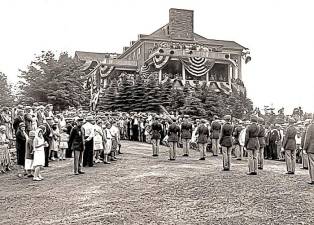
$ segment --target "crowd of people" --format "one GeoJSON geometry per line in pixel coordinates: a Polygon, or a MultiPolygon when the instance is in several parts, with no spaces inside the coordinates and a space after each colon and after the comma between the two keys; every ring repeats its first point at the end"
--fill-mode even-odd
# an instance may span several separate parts
{"type": "Polygon", "coordinates": [[[188,115],[176,116],[172,114],[140,113],[93,113],[76,110],[53,113],[53,105],[44,105],[35,104],[31,106],[19,106],[14,109],[2,108],[0,120],[0,171],[4,173],[11,168],[12,162],[9,148],[13,146],[15,138],[15,144],[19,177],[32,177],[35,182],[43,179],[40,173],[42,167],[48,167],[50,161],[61,160],[74,157],[73,171],[75,175],[83,174],[82,167],[88,166],[92,167],[101,162],[107,164],[117,160],[117,155],[121,153],[121,140],[138,141],[152,144],[152,157],[158,157],[160,145],[166,145],[169,149],[169,160],[176,160],[178,148],[182,148],[182,157],[189,157],[191,149],[199,151],[201,160],[205,160],[208,151],[215,157],[222,153],[222,163],[223,171],[229,171],[231,167],[232,156],[241,161],[244,157],[248,157],[248,175],[257,175],[257,171],[264,169],[264,159],[285,160],[287,168],[287,174],[294,174],[297,161],[302,162],[302,168],[309,170],[311,180],[310,184],[314,184],[314,127],[313,120],[296,121],[291,117],[286,125],[266,124],[264,119],[253,115],[250,121],[243,121],[235,119],[228,115],[221,119],[215,116],[211,120],[201,119],[193,119],[188,115]]]}

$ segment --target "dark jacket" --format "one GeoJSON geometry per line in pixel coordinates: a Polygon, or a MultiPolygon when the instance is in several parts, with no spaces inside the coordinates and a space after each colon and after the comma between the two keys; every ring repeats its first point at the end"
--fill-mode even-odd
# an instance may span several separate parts
{"type": "Polygon", "coordinates": [[[259,126],[255,123],[253,123],[247,127],[246,131],[245,142],[245,146],[247,150],[259,150],[259,142],[258,138],[259,132],[259,126]]]}
{"type": "Polygon", "coordinates": [[[26,142],[26,137],[23,131],[19,129],[18,129],[16,133],[16,141],[17,159],[17,165],[23,165],[25,164],[25,160],[26,142]]]}
{"type": "Polygon", "coordinates": [[[19,116],[15,118],[13,123],[13,127],[15,131],[15,133],[17,133],[19,126],[20,123],[23,122],[23,119],[19,116]]]}
{"type": "Polygon", "coordinates": [[[72,130],[69,139],[69,148],[70,148],[74,151],[83,151],[84,149],[84,129],[82,129],[82,127],[75,126],[72,130]]]}
{"type": "Polygon", "coordinates": [[[32,124],[33,120],[32,119],[32,115],[29,113],[28,113],[24,115],[24,119],[26,128],[26,131],[31,131],[32,129],[32,124]]]}
{"type": "Polygon", "coordinates": [[[161,123],[157,122],[153,122],[151,128],[151,139],[161,139],[162,126],[161,123]]]}
{"type": "Polygon", "coordinates": [[[198,143],[203,144],[207,143],[208,142],[209,134],[209,130],[205,125],[201,125],[197,128],[196,135],[198,135],[198,143]]]}
{"type": "Polygon", "coordinates": [[[181,126],[181,138],[184,139],[191,139],[192,135],[193,127],[191,123],[187,122],[183,122],[181,126]]]}
{"type": "Polygon", "coordinates": [[[168,142],[178,142],[180,133],[180,128],[177,124],[173,123],[169,126],[168,131],[168,142]]]}
{"type": "Polygon", "coordinates": [[[283,141],[283,148],[286,150],[296,150],[296,140],[295,138],[297,133],[297,129],[293,126],[289,126],[287,129],[287,131],[283,141]]]}
{"type": "Polygon", "coordinates": [[[314,154],[314,123],[313,123],[309,125],[306,132],[305,138],[304,149],[307,153],[314,154]]]}
{"type": "Polygon", "coordinates": [[[232,146],[232,142],[233,126],[228,122],[224,124],[221,129],[220,140],[220,145],[224,147],[230,147],[232,146]]]}
{"type": "Polygon", "coordinates": [[[260,148],[264,148],[266,145],[266,136],[265,138],[266,134],[266,131],[263,125],[259,125],[259,130],[258,137],[260,148]]]}
{"type": "Polygon", "coordinates": [[[217,121],[213,121],[211,125],[211,129],[210,130],[211,134],[211,138],[214,139],[219,139],[221,128],[221,124],[217,121]]]}

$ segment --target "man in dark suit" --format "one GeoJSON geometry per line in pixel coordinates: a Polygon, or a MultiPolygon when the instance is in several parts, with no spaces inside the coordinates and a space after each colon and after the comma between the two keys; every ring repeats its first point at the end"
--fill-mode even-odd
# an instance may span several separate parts
{"type": "Polygon", "coordinates": [[[76,175],[83,174],[85,173],[81,170],[83,161],[83,154],[85,146],[84,139],[85,136],[84,131],[82,128],[83,119],[79,119],[77,120],[77,124],[72,130],[69,139],[69,148],[71,148],[74,153],[74,174],[76,175]]]}
{"type": "Polygon", "coordinates": [[[309,163],[308,158],[308,156],[305,150],[304,149],[305,140],[306,132],[308,127],[311,123],[311,119],[307,119],[306,121],[305,119],[304,125],[304,129],[302,133],[301,140],[302,156],[302,165],[301,169],[306,169],[307,171],[309,163]]]}
{"type": "Polygon", "coordinates": [[[257,166],[258,162],[257,158],[259,149],[260,149],[258,137],[259,133],[259,127],[257,123],[258,121],[258,117],[256,116],[252,116],[251,119],[251,124],[247,127],[246,131],[245,142],[245,147],[248,153],[248,163],[249,171],[248,175],[257,175],[257,166]]]}
{"type": "Polygon", "coordinates": [[[214,116],[213,121],[211,125],[210,133],[211,133],[212,148],[213,156],[218,156],[218,148],[219,150],[218,142],[221,129],[221,125],[219,121],[217,116],[214,116]]]}
{"type": "Polygon", "coordinates": [[[229,171],[231,166],[231,159],[232,143],[232,139],[233,127],[231,124],[231,116],[229,115],[227,115],[224,117],[225,123],[221,128],[220,137],[219,142],[222,147],[223,159],[223,171],[229,171]]]}
{"type": "Polygon", "coordinates": [[[205,154],[206,148],[208,141],[209,135],[209,131],[208,127],[205,126],[206,121],[203,119],[202,118],[200,126],[198,127],[196,131],[196,135],[198,136],[198,145],[200,152],[200,160],[205,160],[205,154]]]}
{"type": "Polygon", "coordinates": [[[307,131],[305,137],[304,149],[307,153],[309,162],[309,171],[311,182],[310,180],[309,184],[314,185],[314,118],[309,126],[308,125],[307,131]]]}
{"type": "Polygon", "coordinates": [[[52,129],[51,127],[53,123],[53,119],[51,117],[47,117],[46,120],[46,122],[42,125],[45,127],[45,131],[43,135],[44,139],[48,144],[48,146],[46,147],[44,147],[45,155],[45,163],[44,167],[48,167],[49,165],[49,158],[51,157],[50,152],[50,147],[52,140],[52,129]]]}
{"type": "Polygon", "coordinates": [[[177,146],[179,139],[180,132],[180,128],[177,124],[176,122],[176,118],[174,117],[172,117],[172,121],[173,121],[171,125],[169,126],[168,131],[168,135],[169,151],[169,160],[175,160],[176,158],[176,152],[177,146]]]}
{"type": "Polygon", "coordinates": [[[287,129],[286,134],[283,141],[283,147],[285,151],[285,158],[287,169],[287,174],[293,174],[295,173],[296,157],[296,141],[295,136],[296,138],[297,131],[296,127],[294,125],[295,121],[293,118],[289,118],[289,125],[287,129]]]}
{"type": "Polygon", "coordinates": [[[183,145],[183,156],[187,157],[188,155],[189,157],[189,143],[192,136],[193,126],[188,120],[189,116],[188,115],[184,115],[183,123],[181,125],[181,137],[183,145]]]}

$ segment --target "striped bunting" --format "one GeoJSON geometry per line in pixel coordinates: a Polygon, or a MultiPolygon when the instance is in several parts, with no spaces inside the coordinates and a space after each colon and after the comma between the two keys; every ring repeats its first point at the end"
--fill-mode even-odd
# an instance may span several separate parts
{"type": "Polygon", "coordinates": [[[113,71],[114,67],[115,66],[111,66],[101,65],[99,68],[100,76],[103,78],[105,78],[113,71]]]}
{"type": "Polygon", "coordinates": [[[170,57],[171,56],[165,56],[157,55],[153,57],[153,61],[156,68],[159,69],[160,69],[166,65],[170,57]]]}
{"type": "Polygon", "coordinates": [[[191,75],[196,76],[202,76],[208,73],[209,70],[214,66],[215,62],[214,60],[210,60],[200,57],[191,57],[187,60],[185,59],[181,59],[182,63],[184,64],[185,68],[191,75]]]}

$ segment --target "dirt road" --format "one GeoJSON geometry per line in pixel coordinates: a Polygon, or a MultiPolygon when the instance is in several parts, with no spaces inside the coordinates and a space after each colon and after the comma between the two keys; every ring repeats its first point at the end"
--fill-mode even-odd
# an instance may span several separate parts
{"type": "Polygon", "coordinates": [[[72,160],[51,163],[51,166],[43,171],[44,180],[40,182],[34,182],[30,179],[20,179],[12,174],[0,175],[0,224],[10,225],[17,224],[118,224],[251,224],[314,224],[314,187],[307,184],[308,178],[307,171],[297,169],[296,175],[285,175],[285,166],[284,162],[266,161],[264,170],[259,172],[259,176],[246,176],[248,162],[232,160],[232,167],[230,172],[222,172],[222,160],[221,156],[214,158],[210,156],[204,161],[198,161],[199,152],[193,151],[190,158],[181,158],[182,150],[178,149],[179,155],[176,161],[168,161],[167,148],[162,147],[160,158],[152,158],[150,145],[139,143],[123,142],[123,150],[125,154],[120,156],[120,160],[109,165],[99,164],[95,167],[85,169],[86,174],[77,176],[72,175],[72,160]]]}

